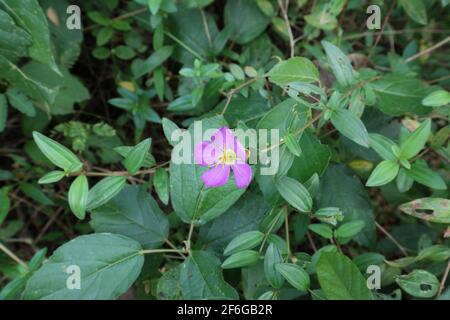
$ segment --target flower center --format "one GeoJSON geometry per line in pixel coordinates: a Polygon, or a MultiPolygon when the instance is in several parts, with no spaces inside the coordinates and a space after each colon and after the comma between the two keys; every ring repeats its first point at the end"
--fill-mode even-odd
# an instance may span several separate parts
{"type": "Polygon", "coordinates": [[[233,150],[229,149],[225,149],[223,153],[218,157],[218,161],[220,164],[229,165],[233,165],[236,161],[237,157],[235,152],[233,150]]]}

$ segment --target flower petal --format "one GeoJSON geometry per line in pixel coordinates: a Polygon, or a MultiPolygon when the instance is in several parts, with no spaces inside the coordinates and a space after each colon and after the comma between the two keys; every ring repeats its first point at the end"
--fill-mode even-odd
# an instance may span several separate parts
{"type": "Polygon", "coordinates": [[[246,153],[244,148],[232,131],[226,127],[221,127],[211,138],[211,140],[214,145],[221,150],[229,149],[235,152],[238,159],[238,162],[243,163],[246,161],[246,153]]]}
{"type": "Polygon", "coordinates": [[[205,141],[196,144],[194,148],[194,161],[195,163],[200,165],[201,166],[206,166],[214,164],[217,162],[217,159],[221,152],[217,147],[210,143],[205,141]]]}
{"type": "Polygon", "coordinates": [[[252,179],[252,171],[251,166],[245,163],[241,164],[234,164],[232,167],[237,187],[240,188],[246,188],[250,183],[252,179]]]}
{"type": "Polygon", "coordinates": [[[204,183],[206,187],[216,187],[221,186],[226,184],[229,178],[230,170],[230,166],[224,165],[226,166],[220,165],[218,165],[206,171],[202,174],[201,178],[204,183]]]}

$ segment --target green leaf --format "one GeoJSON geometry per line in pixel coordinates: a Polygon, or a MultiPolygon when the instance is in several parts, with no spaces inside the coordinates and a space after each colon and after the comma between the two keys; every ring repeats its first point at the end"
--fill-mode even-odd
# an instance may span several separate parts
{"type": "Polygon", "coordinates": [[[448,246],[444,245],[432,245],[421,250],[418,254],[417,259],[420,260],[441,261],[445,261],[449,259],[450,257],[450,249],[448,246]]]}
{"type": "Polygon", "coordinates": [[[416,257],[404,257],[391,261],[386,261],[386,265],[387,264],[390,266],[397,268],[405,268],[417,261],[416,257]]]}
{"type": "Polygon", "coordinates": [[[163,64],[172,54],[173,50],[173,46],[165,46],[160,48],[153,53],[145,60],[140,63],[132,64],[132,71],[135,79],[137,79],[143,76],[152,72],[159,66],[163,64]]]}
{"type": "Polygon", "coordinates": [[[330,165],[321,180],[319,192],[317,198],[317,207],[336,207],[341,209],[346,219],[352,220],[356,219],[363,220],[365,224],[364,230],[353,239],[363,246],[369,247],[373,245],[376,239],[375,230],[376,228],[374,218],[374,214],[370,199],[365,188],[359,179],[352,171],[341,164],[337,165],[330,165]]]}
{"type": "MultiPolygon", "coordinates": [[[[153,167],[156,163],[155,159],[151,153],[147,153],[144,158],[144,160],[142,166],[143,167],[148,168],[153,167]]],[[[126,158],[130,152],[133,148],[133,146],[119,146],[114,148],[114,151],[118,153],[123,157],[126,158]]]]}
{"type": "Polygon", "coordinates": [[[232,240],[226,247],[224,251],[224,255],[231,255],[239,251],[245,250],[252,249],[261,243],[264,237],[263,233],[259,231],[249,231],[239,235],[232,240]]]}
{"type": "Polygon", "coordinates": [[[286,176],[280,178],[275,181],[275,185],[277,189],[280,193],[283,198],[291,205],[298,210],[302,212],[310,212],[312,208],[312,199],[307,189],[298,181],[292,178],[286,176]]]}
{"type": "Polygon", "coordinates": [[[152,142],[151,138],[147,138],[135,146],[131,150],[127,155],[123,161],[123,163],[129,173],[132,175],[136,174],[143,164],[145,158],[150,148],[152,142]]]}
{"type": "Polygon", "coordinates": [[[153,183],[154,188],[160,199],[165,205],[167,205],[169,201],[169,178],[167,173],[165,169],[163,168],[157,168],[154,174],[153,183]]]}
{"type": "Polygon", "coordinates": [[[298,157],[300,156],[302,151],[299,143],[297,138],[292,134],[289,134],[284,137],[285,144],[292,154],[293,154],[298,157]]]}
{"type": "Polygon", "coordinates": [[[242,197],[222,215],[200,228],[199,239],[202,244],[202,247],[209,251],[213,251],[218,254],[222,254],[226,246],[232,239],[245,232],[257,229],[263,217],[270,209],[269,205],[265,201],[263,197],[258,194],[248,192],[242,197]]]}
{"type": "Polygon", "coordinates": [[[244,72],[240,66],[232,63],[232,64],[229,65],[229,68],[232,75],[238,80],[245,80],[245,76],[244,72]]]}
{"type": "Polygon", "coordinates": [[[104,27],[102,28],[101,28],[96,37],[96,42],[97,46],[102,46],[108,43],[114,35],[115,32],[113,28],[109,27],[104,27]]]}
{"type": "Polygon", "coordinates": [[[89,189],[87,177],[83,175],[80,175],[73,181],[69,189],[68,196],[68,200],[71,210],[80,220],[84,219],[85,215],[87,202],[88,198],[89,189]]]}
{"type": "Polygon", "coordinates": [[[119,46],[112,49],[111,52],[112,52],[119,58],[123,60],[128,60],[132,59],[135,55],[135,53],[133,49],[127,46],[121,45],[119,45],[119,46]]]}
{"type": "Polygon", "coordinates": [[[188,257],[182,265],[180,275],[180,282],[182,294],[184,299],[189,299],[193,300],[200,299],[238,299],[238,295],[234,288],[224,281],[220,265],[220,260],[212,254],[207,252],[193,251],[191,256],[188,257]]]}
{"type": "Polygon", "coordinates": [[[330,65],[334,75],[336,79],[340,85],[345,87],[351,85],[354,81],[354,72],[350,61],[347,55],[343,53],[340,49],[331,43],[327,41],[322,41],[321,43],[324,48],[330,65]]]}
{"type": "Polygon", "coordinates": [[[259,252],[251,250],[244,250],[235,253],[231,255],[222,263],[221,267],[224,269],[238,268],[245,267],[249,267],[255,265],[258,261],[260,257],[260,256],[259,252]]]}
{"type": "Polygon", "coordinates": [[[422,0],[400,0],[400,3],[403,8],[409,17],[410,17],[416,22],[420,24],[425,25],[427,24],[427,13],[426,8],[422,0]]]}
{"type": "Polygon", "coordinates": [[[182,295],[180,285],[180,278],[181,264],[169,269],[163,273],[162,277],[158,280],[156,297],[157,296],[158,300],[178,300],[182,299],[182,295]]]}
{"type": "Polygon", "coordinates": [[[137,278],[143,265],[144,261],[139,243],[124,236],[109,234],[91,234],[77,237],[58,248],[48,260],[28,281],[24,294],[24,299],[69,300],[96,300],[115,299],[128,290],[137,278]],[[67,285],[70,281],[69,276],[77,276],[73,269],[67,269],[71,266],[78,266],[80,271],[80,289],[68,289],[67,285]]]}
{"type": "Polygon", "coordinates": [[[10,200],[8,194],[10,190],[10,188],[8,187],[4,187],[0,188],[0,225],[2,224],[6,217],[9,211],[10,207],[10,200]]]}
{"type": "Polygon", "coordinates": [[[327,167],[331,156],[331,152],[328,146],[320,143],[319,139],[313,134],[309,132],[304,132],[299,142],[302,152],[300,156],[294,158],[294,161],[288,173],[289,176],[298,180],[303,183],[304,183],[315,174],[322,175],[327,167]]]}
{"type": "Polygon", "coordinates": [[[163,0],[148,0],[148,4],[150,11],[152,14],[153,15],[157,14],[160,8],[162,1],[163,0]]]}
{"type": "Polygon", "coordinates": [[[377,99],[376,102],[376,107],[386,114],[394,116],[403,115],[406,113],[410,113],[418,115],[424,115],[430,112],[430,108],[424,107],[422,104],[422,99],[429,93],[430,89],[419,80],[412,77],[394,73],[395,74],[389,74],[378,80],[371,82],[369,85],[375,93],[377,99]]]}
{"type": "Polygon", "coordinates": [[[358,144],[365,147],[369,147],[370,143],[369,136],[367,131],[362,121],[357,117],[350,111],[346,109],[337,109],[332,111],[331,117],[331,121],[335,128],[342,134],[346,137],[358,144]]]}
{"type": "Polygon", "coordinates": [[[332,239],[333,237],[333,231],[328,225],[324,224],[310,224],[307,228],[316,233],[322,237],[326,239],[332,239]]]}
{"type": "Polygon", "coordinates": [[[145,248],[155,248],[160,246],[167,239],[169,230],[169,225],[167,217],[158,206],[156,202],[147,191],[143,187],[126,185],[122,191],[106,204],[93,210],[91,216],[91,226],[97,232],[108,232],[127,236],[139,242],[145,248]]]}
{"type": "Polygon", "coordinates": [[[96,47],[92,52],[93,57],[100,60],[104,60],[110,57],[111,53],[111,52],[108,48],[102,47],[96,47]]]}
{"type": "Polygon", "coordinates": [[[295,264],[289,263],[278,263],[276,266],[277,271],[296,289],[303,292],[308,290],[310,285],[310,279],[308,273],[302,268],[295,264]]]}
{"type": "MultiPolygon", "coordinates": [[[[194,222],[195,225],[202,225],[224,213],[228,208],[236,202],[246,190],[237,188],[233,177],[231,176],[227,183],[223,186],[211,188],[206,188],[201,178],[202,173],[210,168],[200,166],[191,162],[193,164],[175,164],[173,158],[180,150],[174,149],[172,153],[172,160],[170,166],[170,195],[172,206],[179,217],[186,223],[194,222]]],[[[228,126],[221,116],[203,119],[202,125],[203,133],[210,128],[213,132],[224,126],[228,126]]],[[[194,127],[195,126],[191,125],[188,132],[192,138],[194,135],[194,127]]],[[[191,151],[194,147],[194,141],[191,141],[191,151]]],[[[181,140],[178,145],[184,145],[181,140]]],[[[193,157],[190,152],[189,157],[193,157]]]]}
{"type": "Polygon", "coordinates": [[[395,179],[399,170],[399,166],[397,162],[393,160],[384,160],[378,164],[371,174],[367,182],[366,181],[366,186],[372,187],[381,186],[386,184],[395,179]]]}
{"type": "Polygon", "coordinates": [[[0,94],[0,133],[4,131],[6,127],[7,123],[8,111],[8,107],[6,97],[2,94],[0,94]]]}
{"type": "Polygon", "coordinates": [[[269,73],[269,80],[281,86],[286,85],[293,82],[303,82],[308,83],[315,82],[319,80],[319,73],[316,67],[309,59],[301,57],[294,57],[284,61],[280,62],[271,69],[269,73]]]}
{"type": "Polygon", "coordinates": [[[224,17],[226,26],[231,29],[232,35],[232,39],[241,45],[252,41],[262,33],[270,23],[270,18],[265,15],[260,9],[256,1],[250,0],[227,0],[225,7],[224,17]]]}
{"type": "Polygon", "coordinates": [[[36,100],[42,100],[46,103],[53,103],[58,92],[57,88],[51,88],[45,84],[30,77],[13,62],[0,55],[0,70],[2,70],[2,77],[4,78],[16,88],[31,97],[36,100]]]}
{"type": "Polygon", "coordinates": [[[423,149],[427,141],[431,131],[431,120],[427,119],[409,135],[405,141],[401,144],[399,157],[402,159],[410,159],[419,153],[419,151],[423,149]]]}
{"type": "Polygon", "coordinates": [[[4,11],[0,9],[0,29],[2,32],[0,35],[0,54],[8,58],[21,57],[28,55],[28,48],[31,43],[31,38],[29,34],[24,30],[16,25],[13,19],[4,11]]]}
{"type": "Polygon", "coordinates": [[[89,190],[87,205],[87,210],[91,211],[105,204],[114,197],[122,190],[126,183],[126,177],[118,176],[111,176],[102,179],[94,185],[94,187],[89,190]]]}
{"type": "Polygon", "coordinates": [[[34,117],[36,114],[36,110],[33,104],[28,98],[28,97],[16,89],[12,88],[9,88],[6,92],[7,97],[10,104],[12,106],[17,110],[26,115],[30,117],[34,117]]]}
{"type": "Polygon", "coordinates": [[[405,169],[406,175],[415,181],[419,183],[427,186],[433,189],[442,190],[446,190],[447,188],[445,181],[443,180],[441,176],[429,168],[426,162],[420,159],[411,165],[411,169],[409,170],[405,169]]]}
{"type": "Polygon", "coordinates": [[[35,60],[46,64],[52,68],[56,73],[60,73],[52,51],[50,39],[50,34],[46,18],[37,0],[14,0],[12,1],[0,0],[0,5],[9,13],[16,23],[31,35],[32,41],[29,51],[30,56],[35,60]]]}
{"type": "Polygon", "coordinates": [[[369,135],[370,143],[371,148],[375,150],[383,159],[388,160],[396,160],[396,156],[393,152],[393,148],[395,148],[396,144],[391,140],[383,135],[374,133],[370,133],[369,135]]]}
{"type": "Polygon", "coordinates": [[[164,134],[166,138],[170,145],[175,146],[177,143],[177,141],[173,141],[172,139],[172,135],[176,130],[180,130],[179,128],[174,122],[167,118],[163,118],[162,121],[162,125],[164,134]]]}
{"type": "Polygon", "coordinates": [[[323,252],[318,260],[316,270],[319,283],[327,298],[331,300],[372,300],[373,296],[371,292],[367,287],[365,279],[356,266],[348,257],[336,252],[323,252]]]}
{"type": "Polygon", "coordinates": [[[277,288],[275,289],[281,288],[284,282],[284,278],[281,274],[276,267],[278,264],[284,262],[280,251],[277,246],[272,243],[270,243],[266,251],[264,259],[264,273],[266,278],[272,287],[277,288]]]}
{"type": "Polygon", "coordinates": [[[442,198],[421,198],[401,205],[399,209],[405,213],[427,221],[438,223],[450,224],[450,200],[442,198]]]}
{"type": "Polygon", "coordinates": [[[364,221],[360,220],[355,220],[357,221],[351,221],[343,224],[339,226],[335,233],[337,238],[351,238],[357,234],[362,231],[365,225],[364,221]]]}
{"type": "Polygon", "coordinates": [[[48,197],[45,194],[37,184],[33,183],[28,183],[24,182],[20,184],[20,190],[27,196],[35,201],[39,203],[47,206],[54,205],[54,202],[48,197]]]}
{"type": "Polygon", "coordinates": [[[195,58],[201,60],[205,60],[214,55],[214,49],[212,45],[219,34],[216,23],[212,15],[205,10],[203,16],[200,9],[192,9],[190,10],[178,10],[168,16],[168,21],[169,32],[164,33],[176,44],[172,57],[176,60],[188,65],[192,64],[195,58]],[[208,39],[213,40],[211,44],[208,39]]]}
{"type": "Polygon", "coordinates": [[[422,298],[431,298],[435,296],[439,289],[440,283],[436,276],[429,272],[425,270],[417,269],[406,275],[402,275],[395,278],[395,280],[400,287],[409,294],[415,297],[422,298]]]}
{"type": "Polygon", "coordinates": [[[333,207],[328,207],[324,208],[321,208],[314,213],[314,217],[319,220],[330,224],[334,226],[336,226],[338,221],[342,221],[344,217],[342,212],[339,208],[333,207]]]}
{"type": "Polygon", "coordinates": [[[41,184],[47,184],[56,182],[61,180],[67,174],[63,171],[51,171],[39,179],[38,183],[41,184]]]}
{"type": "MultiPolygon", "coordinates": [[[[54,115],[65,114],[73,113],[75,103],[82,103],[90,98],[89,92],[82,82],[78,78],[73,75],[66,69],[61,69],[61,74],[56,73],[46,65],[45,65],[32,61],[23,67],[23,71],[29,79],[32,79],[35,83],[39,83],[46,87],[51,88],[55,91],[54,97],[52,101],[50,101],[50,113],[54,115]]],[[[39,104],[46,104],[43,99],[39,99],[39,104]]],[[[27,92],[21,89],[22,92],[26,93],[31,97],[35,98],[27,92]]]]}
{"type": "Polygon", "coordinates": [[[450,103],[450,92],[449,92],[445,90],[438,90],[433,92],[428,95],[422,100],[422,104],[426,106],[433,107],[439,107],[444,106],[450,103]]]}
{"type": "Polygon", "coordinates": [[[34,140],[41,151],[53,164],[59,167],[67,172],[77,172],[82,169],[83,165],[79,159],[68,149],[59,143],[50,138],[47,137],[38,132],[34,131],[33,136],[34,140]]]}
{"type": "Polygon", "coordinates": [[[397,187],[399,191],[403,193],[404,192],[408,191],[412,186],[414,182],[415,181],[406,174],[406,170],[404,168],[400,168],[396,181],[397,187]]]}

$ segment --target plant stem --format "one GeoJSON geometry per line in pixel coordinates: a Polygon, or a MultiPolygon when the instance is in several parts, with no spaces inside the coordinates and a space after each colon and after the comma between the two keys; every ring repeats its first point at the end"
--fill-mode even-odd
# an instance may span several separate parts
{"type": "Polygon", "coordinates": [[[287,212],[287,207],[285,207],[281,209],[280,210],[276,217],[269,228],[269,229],[265,234],[263,240],[259,249],[259,253],[261,253],[264,246],[270,233],[271,233],[274,227],[281,215],[284,209],[286,209],[287,212]]]}
{"type": "Polygon", "coordinates": [[[165,240],[164,240],[166,244],[170,246],[172,249],[179,250],[178,254],[183,258],[187,258],[186,257],[181,250],[177,249],[177,248],[170,240],[166,238],[165,240]]]}
{"type": "MultiPolygon", "coordinates": [[[[301,128],[294,133],[294,136],[297,136],[318,120],[319,120],[324,113],[324,111],[323,111],[319,113],[314,117],[306,124],[301,128]]],[[[272,146],[269,147],[261,150],[260,152],[266,152],[271,150],[275,148],[280,146],[286,142],[281,140],[279,141],[281,142],[272,145],[272,146]]]]}
{"type": "Polygon", "coordinates": [[[288,212],[286,209],[284,213],[285,219],[285,234],[287,246],[288,256],[288,260],[290,260],[292,255],[290,247],[290,242],[289,229],[288,216],[288,212]]]}
{"type": "Polygon", "coordinates": [[[149,249],[145,250],[141,250],[140,253],[143,254],[163,253],[181,253],[181,250],[177,249],[149,249]]]}
{"type": "Polygon", "coordinates": [[[191,248],[191,240],[194,228],[194,220],[192,220],[190,224],[190,226],[187,239],[185,242],[186,246],[186,251],[190,254],[192,253],[191,248]]]}
{"type": "Polygon", "coordinates": [[[444,45],[448,42],[450,41],[450,36],[448,36],[448,37],[434,45],[429,48],[418,53],[406,59],[406,63],[408,63],[415,60],[420,57],[431,52],[444,45]]]}
{"type": "Polygon", "coordinates": [[[283,0],[278,0],[278,4],[280,8],[283,18],[285,22],[289,38],[290,48],[290,58],[294,57],[295,42],[290,24],[288,16],[288,14],[289,0],[286,0],[283,5],[283,0]]]}
{"type": "Polygon", "coordinates": [[[0,250],[2,251],[7,255],[13,260],[19,264],[23,267],[27,269],[28,269],[28,267],[26,263],[17,256],[5,246],[1,243],[0,244],[0,250]]]}
{"type": "Polygon", "coordinates": [[[256,77],[251,79],[250,79],[247,81],[234,88],[227,94],[227,99],[224,108],[221,113],[221,115],[224,115],[227,110],[228,107],[234,94],[235,94],[243,88],[247,86],[260,79],[261,79],[260,77],[256,77]]]}
{"type": "MultiPolygon", "coordinates": [[[[69,176],[80,176],[78,175],[93,176],[103,177],[112,176],[117,176],[132,177],[132,175],[127,171],[113,171],[99,172],[85,171],[81,171],[83,172],[78,172],[70,173],[69,176]]],[[[140,175],[151,174],[155,172],[157,168],[163,167],[168,164],[169,164],[169,160],[165,162],[160,164],[154,167],[137,171],[135,175],[140,175]]]]}
{"type": "Polygon", "coordinates": [[[438,296],[440,296],[441,295],[443,290],[445,286],[445,283],[448,277],[450,270],[450,260],[449,258],[445,272],[442,279],[440,283],[439,291],[438,292],[438,296]]]}
{"type": "Polygon", "coordinates": [[[404,256],[408,256],[408,255],[405,249],[392,235],[377,222],[375,222],[377,228],[389,238],[400,250],[404,256]]]}

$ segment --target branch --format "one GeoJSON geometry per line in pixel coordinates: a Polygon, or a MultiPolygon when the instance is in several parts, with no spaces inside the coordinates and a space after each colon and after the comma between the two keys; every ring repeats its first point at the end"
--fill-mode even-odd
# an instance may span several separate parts
{"type": "Polygon", "coordinates": [[[416,54],[412,56],[405,60],[406,62],[407,63],[408,63],[415,60],[420,57],[431,52],[444,45],[448,42],[450,41],[450,36],[441,41],[431,47],[416,54]]]}

